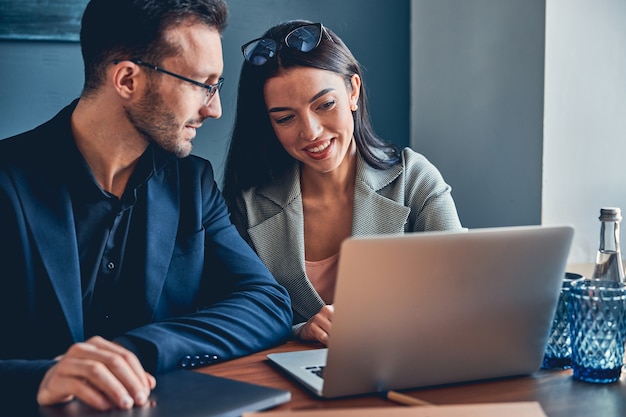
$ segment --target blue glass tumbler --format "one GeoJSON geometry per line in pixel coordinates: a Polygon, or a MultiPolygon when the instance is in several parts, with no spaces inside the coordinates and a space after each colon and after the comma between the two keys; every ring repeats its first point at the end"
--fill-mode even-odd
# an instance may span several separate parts
{"type": "Polygon", "coordinates": [[[596,383],[611,383],[619,380],[623,364],[624,346],[626,338],[626,287],[615,281],[588,279],[582,279],[571,284],[567,299],[571,338],[573,377],[579,380],[596,383]]]}
{"type": "Polygon", "coordinates": [[[543,359],[542,366],[543,369],[567,369],[571,367],[571,347],[569,326],[569,322],[567,314],[567,298],[572,281],[573,282],[584,277],[579,274],[566,272],[563,280],[555,314],[553,320],[543,359]]]}

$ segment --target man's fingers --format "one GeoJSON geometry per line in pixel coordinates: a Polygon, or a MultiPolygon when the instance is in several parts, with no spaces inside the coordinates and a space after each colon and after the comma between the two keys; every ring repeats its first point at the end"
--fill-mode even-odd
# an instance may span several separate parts
{"type": "Polygon", "coordinates": [[[67,357],[48,370],[39,388],[37,398],[39,405],[49,405],[61,403],[77,398],[95,408],[102,410],[107,410],[115,406],[126,409],[132,407],[133,401],[124,388],[101,363],[85,360],[67,357]]]}
{"type": "Polygon", "coordinates": [[[155,380],[147,377],[142,365],[135,355],[117,343],[111,342],[99,336],[95,336],[88,340],[88,343],[91,343],[104,349],[108,349],[122,356],[132,368],[139,379],[144,383],[147,388],[153,388],[155,380]]]}
{"type": "Polygon", "coordinates": [[[155,388],[156,386],[156,379],[154,376],[147,372],[145,372],[146,377],[149,383],[150,388],[151,390],[155,388]]]}
{"type": "Polygon", "coordinates": [[[65,380],[72,385],[71,390],[75,393],[75,397],[92,407],[98,410],[105,411],[117,407],[124,409],[128,409],[133,406],[132,399],[126,394],[125,400],[118,401],[116,402],[86,381],[75,378],[65,380]]]}
{"type": "Polygon", "coordinates": [[[143,405],[147,402],[152,386],[152,381],[148,378],[146,373],[135,355],[121,346],[106,340],[100,337],[95,337],[88,340],[87,343],[96,347],[98,349],[93,353],[97,355],[94,359],[104,364],[115,378],[120,381],[132,398],[133,402],[139,405],[143,405]]]}
{"type": "Polygon", "coordinates": [[[45,405],[66,402],[75,397],[100,410],[105,410],[114,406],[124,409],[130,408],[134,405],[142,405],[147,404],[151,389],[157,384],[155,378],[144,370],[135,355],[123,347],[99,337],[94,337],[83,343],[76,343],[63,355],[59,357],[58,363],[49,370],[41,383],[38,395],[39,404],[45,405]]]}
{"type": "MultiPolygon", "coordinates": [[[[132,407],[136,402],[133,395],[133,390],[138,391],[137,387],[129,389],[124,381],[131,373],[126,371],[114,370],[109,367],[110,365],[99,361],[85,360],[78,363],[76,369],[77,373],[73,377],[84,381],[84,385],[88,386],[100,392],[114,404],[120,408],[127,409],[132,407]]],[[[148,398],[141,397],[143,405],[148,398]]],[[[77,392],[76,396],[84,400],[77,392]]]]}

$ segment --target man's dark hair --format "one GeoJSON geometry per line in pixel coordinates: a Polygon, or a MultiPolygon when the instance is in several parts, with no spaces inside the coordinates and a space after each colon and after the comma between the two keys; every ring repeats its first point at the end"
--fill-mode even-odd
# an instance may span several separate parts
{"type": "Polygon", "coordinates": [[[82,19],[80,37],[85,73],[84,95],[97,90],[103,81],[106,67],[115,59],[139,59],[158,65],[165,58],[177,53],[176,46],[168,43],[164,36],[165,31],[181,23],[195,20],[215,29],[221,34],[227,25],[228,11],[225,1],[221,0],[91,0],[86,7],[82,19]]]}

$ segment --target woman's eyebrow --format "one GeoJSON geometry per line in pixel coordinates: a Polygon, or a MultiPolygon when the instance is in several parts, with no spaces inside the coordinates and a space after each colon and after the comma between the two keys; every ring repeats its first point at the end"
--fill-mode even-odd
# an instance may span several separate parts
{"type": "Polygon", "coordinates": [[[336,90],[333,88],[327,88],[325,89],[324,89],[319,92],[310,99],[309,103],[311,103],[318,99],[320,97],[330,92],[336,90]]]}
{"type": "Polygon", "coordinates": [[[279,112],[291,110],[291,108],[287,107],[276,107],[268,109],[269,114],[270,113],[275,112],[279,112]]]}
{"type": "MultiPolygon", "coordinates": [[[[312,103],[319,98],[328,93],[335,90],[334,88],[327,88],[322,90],[313,96],[309,101],[309,103],[312,103]]],[[[287,111],[292,109],[288,107],[274,107],[269,109],[268,110],[269,113],[276,112],[287,111]]]]}

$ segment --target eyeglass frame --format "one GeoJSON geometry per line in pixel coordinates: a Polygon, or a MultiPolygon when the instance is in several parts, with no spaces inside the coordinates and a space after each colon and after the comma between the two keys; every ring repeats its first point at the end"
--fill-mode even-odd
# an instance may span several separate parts
{"type": "Polygon", "coordinates": [[[299,52],[306,53],[310,52],[319,47],[324,32],[330,41],[331,40],[334,44],[334,41],[327,31],[324,25],[320,22],[316,23],[305,23],[295,28],[285,35],[282,41],[280,42],[275,39],[266,37],[260,37],[247,42],[240,47],[245,61],[255,66],[261,66],[266,64],[270,59],[275,57],[283,44],[290,48],[298,50],[299,52]],[[319,27],[319,37],[315,45],[309,51],[304,51],[296,47],[290,46],[287,39],[296,31],[307,26],[312,26],[319,27]],[[247,57],[245,51],[247,47],[255,42],[263,41],[261,40],[270,40],[276,44],[275,50],[273,51],[273,55],[264,62],[260,64],[256,64],[247,57]]]}
{"type": "MultiPolygon", "coordinates": [[[[173,77],[192,84],[198,86],[207,90],[203,103],[205,107],[209,105],[212,100],[215,96],[217,92],[221,90],[224,80],[223,76],[219,78],[217,83],[213,84],[207,84],[199,82],[176,73],[164,69],[156,65],[150,64],[138,59],[130,59],[129,61],[136,64],[173,77]]],[[[114,60],[112,63],[117,64],[123,60],[114,60]]]]}

